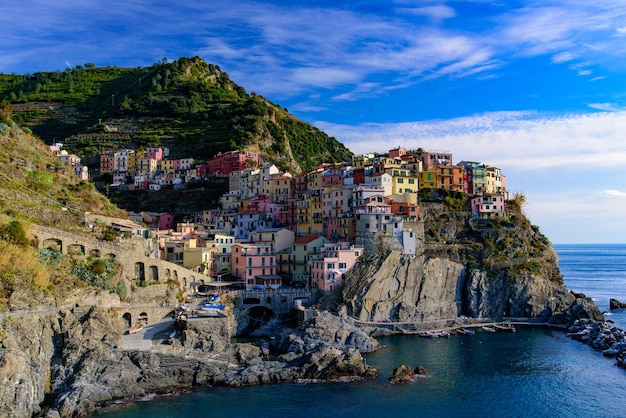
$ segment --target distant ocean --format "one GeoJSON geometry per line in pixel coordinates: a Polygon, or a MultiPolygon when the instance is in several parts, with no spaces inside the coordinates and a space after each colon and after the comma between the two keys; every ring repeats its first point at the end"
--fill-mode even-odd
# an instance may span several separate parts
{"type": "Polygon", "coordinates": [[[570,290],[583,293],[594,300],[601,310],[606,312],[605,319],[612,320],[621,328],[626,329],[626,310],[609,312],[609,299],[614,298],[626,304],[626,244],[567,244],[567,245],[553,245],[559,256],[559,264],[566,286],[570,290]]]}
{"type": "MultiPolygon", "coordinates": [[[[379,339],[384,348],[367,355],[367,361],[381,370],[381,375],[374,380],[339,384],[283,384],[232,389],[222,388],[195,389],[183,395],[155,399],[118,410],[98,413],[93,416],[111,418],[160,417],[282,417],[306,418],[329,417],[486,417],[580,417],[609,418],[626,416],[626,371],[586,345],[566,337],[565,332],[559,330],[518,328],[516,333],[488,333],[479,331],[471,337],[457,335],[448,339],[428,340],[413,336],[402,336],[379,339]],[[429,370],[430,376],[409,385],[391,385],[387,381],[394,367],[401,364],[413,366],[421,365],[429,370]]],[[[626,245],[554,245],[560,257],[559,264],[567,287],[593,298],[602,310],[608,311],[609,297],[626,303],[626,245]]],[[[606,317],[626,329],[626,312],[615,312],[606,317]]]]}

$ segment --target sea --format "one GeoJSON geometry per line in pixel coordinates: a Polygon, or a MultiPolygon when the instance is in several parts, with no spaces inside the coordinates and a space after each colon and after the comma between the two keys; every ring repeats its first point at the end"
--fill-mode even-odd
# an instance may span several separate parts
{"type": "MultiPolygon", "coordinates": [[[[626,417],[626,370],[616,366],[613,359],[606,358],[590,347],[567,337],[564,331],[556,329],[519,327],[515,333],[490,333],[478,330],[474,336],[455,335],[449,338],[425,339],[414,336],[396,336],[378,339],[383,348],[366,356],[366,361],[380,370],[380,376],[373,380],[344,383],[295,383],[238,388],[203,388],[168,397],[149,397],[144,401],[115,410],[98,411],[92,415],[101,418],[170,417],[292,417],[296,418],[383,417],[586,417],[603,418],[626,417]],[[424,366],[429,374],[411,384],[393,385],[387,381],[397,365],[424,366]]],[[[620,245],[553,245],[559,256],[559,265],[567,288],[590,296],[615,324],[626,330],[626,311],[609,312],[609,299],[614,298],[626,303],[626,244],[620,245]]]]}

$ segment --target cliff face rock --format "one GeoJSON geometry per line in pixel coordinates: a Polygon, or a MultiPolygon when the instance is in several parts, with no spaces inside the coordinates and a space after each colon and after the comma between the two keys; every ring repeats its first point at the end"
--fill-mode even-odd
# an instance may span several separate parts
{"type": "Polygon", "coordinates": [[[342,290],[343,304],[338,311],[363,321],[431,322],[455,319],[459,316],[499,319],[505,317],[540,318],[554,322],[571,322],[579,315],[603,321],[602,315],[596,306],[581,295],[571,294],[565,287],[558,265],[558,256],[547,239],[520,214],[511,212],[506,219],[483,221],[471,218],[463,212],[448,210],[444,204],[425,204],[420,206],[425,242],[419,243],[413,254],[406,254],[392,246],[364,256],[347,276],[342,290]]]}
{"type": "Polygon", "coordinates": [[[275,344],[233,344],[230,339],[231,326],[228,318],[189,321],[188,328],[173,338],[168,338],[172,330],[164,327],[165,337],[155,336],[150,351],[121,350],[121,326],[108,310],[92,307],[77,307],[38,317],[27,317],[16,320],[5,320],[0,338],[0,409],[4,415],[14,417],[29,417],[40,412],[45,404],[62,417],[86,416],[95,409],[112,403],[136,400],[151,394],[169,393],[193,386],[238,386],[286,382],[301,379],[347,379],[376,376],[377,370],[366,364],[360,352],[375,350],[379,345],[376,341],[355,327],[350,321],[324,314],[307,322],[297,329],[285,329],[275,344]]]}
{"type": "MultiPolygon", "coordinates": [[[[454,319],[461,315],[480,318],[525,317],[563,322],[576,315],[569,308],[580,304],[590,305],[581,297],[570,293],[561,281],[550,280],[539,274],[525,274],[514,277],[503,271],[494,273],[468,267],[457,261],[438,257],[430,258],[425,255],[404,255],[397,251],[390,251],[385,258],[373,257],[360,263],[350,275],[343,290],[343,295],[346,313],[362,321],[374,321],[423,322],[454,319]]],[[[585,306],[583,316],[599,319],[603,316],[595,306],[585,306]]]]}
{"type": "Polygon", "coordinates": [[[49,360],[53,355],[55,348],[53,342],[54,336],[59,327],[47,317],[18,320],[4,320],[3,329],[0,333],[0,409],[5,416],[26,417],[40,411],[40,404],[50,389],[51,371],[49,365],[49,360]]]}
{"type": "Polygon", "coordinates": [[[465,270],[463,265],[443,259],[426,259],[421,256],[404,255],[397,251],[390,251],[384,259],[377,256],[372,258],[371,262],[360,263],[349,277],[343,290],[344,300],[348,302],[350,313],[362,321],[378,321],[392,318],[401,321],[412,321],[428,318],[432,319],[456,317],[460,313],[462,306],[462,277],[465,270]]]}

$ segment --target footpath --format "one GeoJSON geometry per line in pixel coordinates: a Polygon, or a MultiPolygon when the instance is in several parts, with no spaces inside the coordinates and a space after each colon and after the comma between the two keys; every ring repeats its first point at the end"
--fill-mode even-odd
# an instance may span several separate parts
{"type": "Polygon", "coordinates": [[[174,330],[174,320],[171,318],[164,318],[158,322],[143,327],[143,329],[136,333],[123,335],[121,349],[126,350],[148,351],[152,349],[153,341],[157,336],[174,330]]]}

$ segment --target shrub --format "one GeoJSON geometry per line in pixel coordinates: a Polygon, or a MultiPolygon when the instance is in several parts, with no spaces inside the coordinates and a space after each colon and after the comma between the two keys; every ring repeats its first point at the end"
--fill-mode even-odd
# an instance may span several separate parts
{"type": "Polygon", "coordinates": [[[10,244],[16,245],[22,247],[26,247],[29,245],[29,241],[23,228],[21,223],[18,221],[10,221],[7,225],[0,227],[0,239],[1,239],[10,244]]]}

